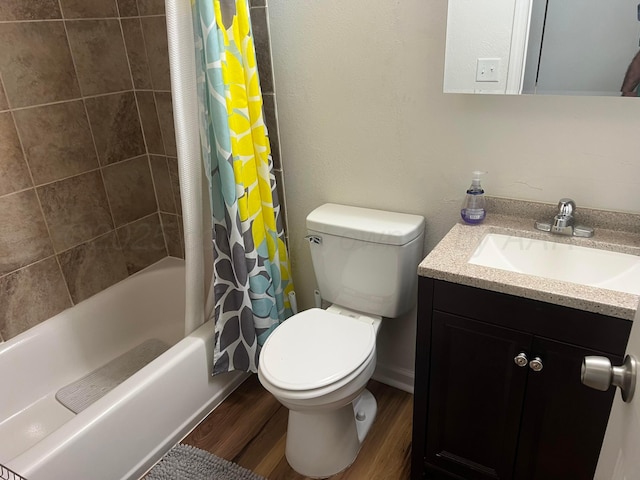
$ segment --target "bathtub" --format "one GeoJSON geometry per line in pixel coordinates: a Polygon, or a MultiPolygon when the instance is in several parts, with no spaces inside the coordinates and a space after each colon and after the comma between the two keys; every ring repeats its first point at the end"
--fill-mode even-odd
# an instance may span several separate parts
{"type": "Polygon", "coordinates": [[[184,261],[173,258],[165,259],[0,345],[0,464],[31,480],[84,479],[135,479],[145,473],[168,449],[182,438],[246,378],[246,374],[234,373],[210,377],[214,325],[208,322],[184,338],[184,261]],[[157,339],[169,345],[169,349],[80,413],[74,414],[54,397],[59,389],[81,378],[148,339],[157,339]]]}

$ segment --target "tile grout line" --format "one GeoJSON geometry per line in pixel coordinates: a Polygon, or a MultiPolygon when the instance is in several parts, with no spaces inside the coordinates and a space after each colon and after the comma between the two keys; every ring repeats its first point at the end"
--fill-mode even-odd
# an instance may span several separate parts
{"type": "MultiPolygon", "coordinates": [[[[137,92],[129,55],[128,56],[128,62],[131,78],[134,88],[134,95],[136,102],[136,106],[146,151],[148,167],[152,178],[152,182],[156,201],[158,219],[161,227],[165,248],[166,255],[169,256],[169,251],[167,237],[160,213],[160,205],[156,183],[156,179],[153,170],[151,160],[151,155],[148,144],[147,137],[147,133],[142,118],[139,99],[137,92]]],[[[152,89],[151,93],[155,87],[151,71],[146,38],[144,34],[144,30],[141,17],[138,17],[138,24],[142,38],[143,48],[146,61],[146,67],[152,89]]],[[[153,104],[158,125],[160,125],[156,106],[155,97],[152,92],[153,104]]],[[[126,49],[126,42],[122,25],[122,19],[120,18],[120,24],[126,49]]],[[[140,13],[138,1],[136,0],[136,7],[140,13]]],[[[163,149],[166,151],[163,139],[163,149]]],[[[119,13],[119,6],[117,6],[119,13]]],[[[162,139],[162,129],[161,132],[162,139]]]]}
{"type": "MultiPolygon", "coordinates": [[[[176,195],[180,193],[175,191],[173,183],[171,180],[171,170],[169,167],[169,158],[175,159],[177,163],[178,159],[176,151],[176,156],[171,155],[167,155],[167,150],[165,138],[165,132],[162,128],[160,121],[160,114],[158,113],[156,91],[153,96],[156,109],[156,113],[158,120],[158,124],[160,127],[160,132],[165,152],[165,156],[166,164],[168,171],[170,179],[170,186],[172,193],[172,198],[176,212],[178,214],[178,204],[175,199],[176,195]]],[[[172,110],[172,117],[171,121],[174,122],[173,107],[172,110]]],[[[179,173],[178,176],[178,186],[180,181],[179,178],[179,173]]],[[[180,214],[182,213],[182,209],[180,209],[180,214]]],[[[172,96],[171,99],[172,102],[172,96]]]]}
{"type": "Polygon", "coordinates": [[[0,93],[2,93],[7,103],[7,108],[6,110],[2,110],[2,112],[7,111],[11,111],[13,110],[11,104],[11,102],[7,93],[6,87],[4,85],[2,74],[0,71],[0,93]]]}
{"type": "MultiPolygon", "coordinates": [[[[0,112],[15,111],[19,111],[67,103],[70,103],[76,101],[81,101],[87,99],[99,98],[114,95],[125,94],[133,91],[148,92],[152,93],[156,92],[163,93],[170,93],[172,92],[169,90],[137,89],[133,88],[132,89],[103,93],[99,94],[83,95],[76,97],[56,101],[18,107],[13,107],[9,106],[9,108],[5,110],[0,110],[0,112]]],[[[8,96],[7,99],[9,102],[8,96]]]]}
{"type": "Polygon", "coordinates": [[[6,24],[42,23],[51,23],[69,21],[89,21],[110,20],[114,20],[120,18],[141,18],[162,17],[167,15],[165,14],[137,15],[121,17],[117,16],[99,17],[74,17],[68,18],[63,15],[61,10],[61,18],[37,19],[4,20],[0,20],[0,25],[6,24]]]}
{"type": "MultiPolygon", "coordinates": [[[[147,72],[149,76],[149,80],[151,87],[150,91],[153,92],[155,91],[155,87],[151,70],[146,38],[144,34],[144,29],[141,16],[138,19],[138,23],[141,33],[144,52],[147,64],[147,72]]],[[[155,102],[155,97],[154,100],[155,102]]]]}

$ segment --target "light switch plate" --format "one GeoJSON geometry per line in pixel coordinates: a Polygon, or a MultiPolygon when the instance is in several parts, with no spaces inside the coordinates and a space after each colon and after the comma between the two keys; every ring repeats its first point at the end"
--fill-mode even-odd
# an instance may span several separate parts
{"type": "Polygon", "coordinates": [[[477,62],[476,81],[479,82],[498,82],[499,78],[501,59],[499,58],[478,58],[477,62]]]}

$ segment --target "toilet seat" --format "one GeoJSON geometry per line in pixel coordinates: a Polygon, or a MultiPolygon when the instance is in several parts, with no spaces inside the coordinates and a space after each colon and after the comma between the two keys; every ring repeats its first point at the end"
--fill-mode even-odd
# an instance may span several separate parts
{"type": "Polygon", "coordinates": [[[295,391],[300,392],[321,389],[350,376],[367,362],[375,351],[376,331],[372,323],[314,308],[300,313],[290,318],[278,327],[269,337],[262,348],[259,365],[260,374],[272,385],[280,390],[295,391]]]}

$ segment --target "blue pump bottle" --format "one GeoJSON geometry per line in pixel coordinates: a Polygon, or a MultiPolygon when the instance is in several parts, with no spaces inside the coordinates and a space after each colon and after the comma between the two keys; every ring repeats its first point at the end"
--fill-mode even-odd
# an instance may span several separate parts
{"type": "Polygon", "coordinates": [[[469,224],[479,224],[484,220],[486,216],[484,191],[482,188],[480,181],[480,176],[486,172],[474,171],[473,176],[472,184],[466,192],[466,196],[461,209],[461,216],[464,221],[469,224]]]}

